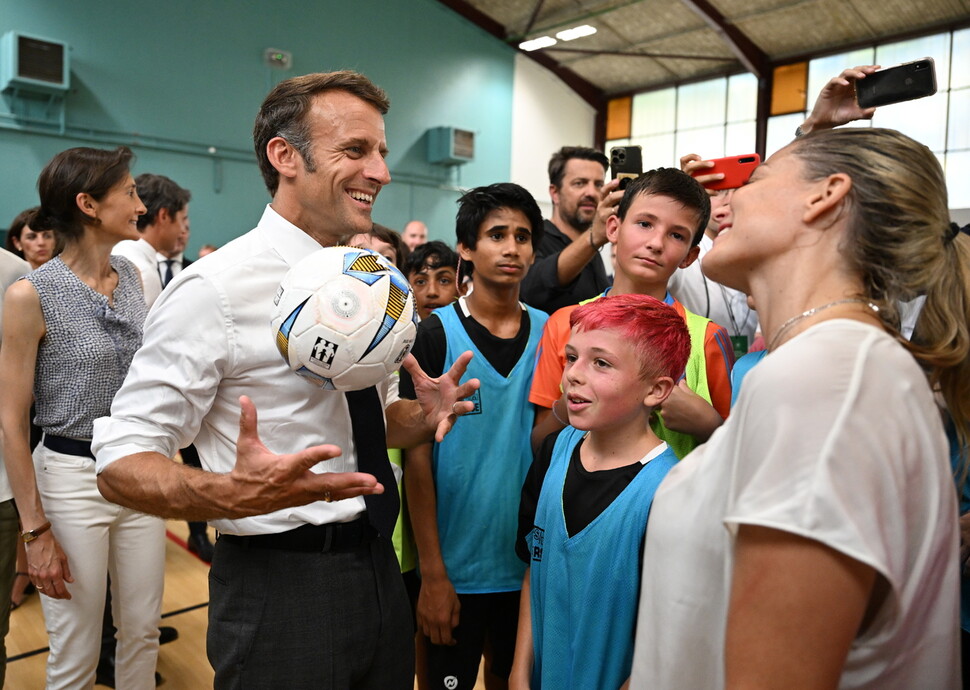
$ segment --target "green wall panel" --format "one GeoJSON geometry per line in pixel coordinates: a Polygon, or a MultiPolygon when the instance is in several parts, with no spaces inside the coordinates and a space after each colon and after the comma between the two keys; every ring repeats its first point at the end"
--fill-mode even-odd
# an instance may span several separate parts
{"type": "Polygon", "coordinates": [[[373,214],[376,221],[400,230],[411,217],[427,221],[433,238],[452,242],[456,189],[509,179],[514,51],[433,0],[358,0],[354,2],[245,2],[182,0],[137,4],[121,0],[30,0],[0,0],[0,34],[12,30],[67,42],[71,47],[72,88],[60,105],[2,95],[0,111],[0,227],[4,227],[21,209],[36,203],[36,176],[55,152],[76,145],[113,147],[122,141],[131,145],[138,157],[133,171],[166,174],[193,191],[191,256],[205,242],[222,244],[252,227],[268,199],[252,154],[251,129],[260,101],[274,84],[287,77],[314,71],[356,68],[387,90],[392,104],[386,119],[392,184],[382,191],[373,214]],[[476,132],[476,159],[457,170],[427,163],[425,130],[443,124],[476,132]],[[293,52],[293,68],[281,72],[262,63],[263,50],[270,47],[293,52]],[[51,122],[24,128],[26,117],[51,122]]]}

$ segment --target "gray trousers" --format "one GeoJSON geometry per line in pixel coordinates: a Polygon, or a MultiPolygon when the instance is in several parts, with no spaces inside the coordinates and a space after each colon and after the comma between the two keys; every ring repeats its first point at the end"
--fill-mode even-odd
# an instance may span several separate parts
{"type": "Polygon", "coordinates": [[[411,690],[414,683],[414,651],[412,614],[395,554],[389,541],[379,538],[352,551],[319,553],[253,548],[218,539],[209,578],[210,594],[207,655],[215,671],[214,687],[218,690],[305,688],[411,690]]]}

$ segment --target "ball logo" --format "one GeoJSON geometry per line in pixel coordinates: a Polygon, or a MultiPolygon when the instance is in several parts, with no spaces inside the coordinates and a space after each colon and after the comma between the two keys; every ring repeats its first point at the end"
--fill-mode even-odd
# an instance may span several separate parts
{"type": "Polygon", "coordinates": [[[310,355],[311,359],[325,369],[330,369],[338,349],[338,345],[321,337],[318,337],[313,347],[310,355]]]}
{"type": "Polygon", "coordinates": [[[351,318],[356,315],[360,308],[360,302],[357,296],[350,291],[344,290],[334,295],[331,301],[331,306],[335,314],[344,318],[351,318]]]}
{"type": "Polygon", "coordinates": [[[449,675],[444,678],[444,687],[448,690],[455,690],[458,686],[458,680],[456,676],[449,675]]]}

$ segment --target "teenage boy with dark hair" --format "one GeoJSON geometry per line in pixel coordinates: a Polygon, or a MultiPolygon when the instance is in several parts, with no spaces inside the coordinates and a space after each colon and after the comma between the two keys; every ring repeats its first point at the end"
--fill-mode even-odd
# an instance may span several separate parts
{"type": "MultiPolygon", "coordinates": [[[[473,265],[474,292],[450,306],[438,309],[420,324],[413,352],[429,376],[434,377],[467,349],[475,353],[467,373],[479,379],[482,388],[471,397],[476,406],[444,441],[407,451],[405,482],[418,552],[421,585],[417,610],[418,627],[429,639],[428,688],[473,689],[484,647],[491,649],[490,672],[504,682],[510,671],[514,650],[519,594],[525,566],[515,557],[517,512],[522,482],[532,460],[529,438],[535,409],[527,400],[539,337],[547,315],[519,302],[519,287],[532,261],[543,232],[541,212],[531,195],[517,184],[503,183],[473,189],[461,197],[456,223],[458,251],[463,264],[473,265]]],[[[401,397],[412,397],[411,380],[402,370],[401,397]]]]}
{"type": "Polygon", "coordinates": [[[553,207],[551,219],[546,221],[543,240],[537,248],[535,264],[523,284],[521,290],[522,300],[528,304],[551,314],[557,309],[596,296],[610,284],[598,249],[606,244],[605,221],[622,194],[615,191],[617,183],[613,181],[603,184],[609,161],[602,152],[588,147],[566,146],[554,153],[548,164],[549,190],[553,207]]]}
{"type": "MultiPolygon", "coordinates": [[[[660,168],[646,173],[629,184],[614,216],[607,220],[607,236],[616,246],[616,270],[613,287],[603,294],[645,294],[670,304],[685,320],[691,336],[691,354],[684,377],[663,405],[662,416],[653,415],[653,430],[680,458],[708,438],[728,414],[730,407],[730,372],[734,360],[733,351],[726,329],[690,312],[668,294],[667,285],[674,271],[691,265],[698,255],[698,245],[710,216],[710,200],[704,188],[690,176],[674,168],[660,168]]],[[[551,316],[544,331],[529,400],[540,407],[532,440],[536,447],[548,434],[565,425],[554,414],[554,406],[561,396],[560,381],[565,361],[564,347],[569,335],[569,314],[574,307],[566,307],[551,316]]]]}
{"type": "Polygon", "coordinates": [[[641,547],[653,494],[678,457],[650,430],[649,420],[655,407],[663,403],[683,373],[690,351],[690,337],[684,321],[674,309],[649,296],[623,295],[592,301],[573,310],[562,383],[570,426],[545,439],[523,486],[516,551],[529,567],[524,578],[513,679],[515,687],[576,688],[619,688],[631,674],[636,610],[632,605],[639,593],[641,547]]]}
{"type": "Polygon", "coordinates": [[[458,296],[457,278],[458,254],[442,241],[431,241],[416,247],[411,253],[403,269],[412,289],[418,314],[422,320],[426,319],[434,309],[451,304],[458,296]]]}

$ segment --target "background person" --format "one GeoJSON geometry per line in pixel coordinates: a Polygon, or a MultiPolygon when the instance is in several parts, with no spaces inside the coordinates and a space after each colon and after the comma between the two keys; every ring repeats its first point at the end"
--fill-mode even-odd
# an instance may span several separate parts
{"type": "Polygon", "coordinates": [[[412,289],[419,317],[424,320],[436,309],[450,304],[459,296],[457,280],[458,254],[442,241],[432,241],[419,246],[410,255],[402,270],[408,279],[412,289]]]}
{"type": "Polygon", "coordinates": [[[32,271],[53,257],[56,247],[55,237],[53,230],[40,230],[31,227],[31,223],[35,217],[39,207],[35,206],[22,212],[13,220],[7,233],[6,244],[6,249],[28,262],[32,271]]]}
{"type": "Polygon", "coordinates": [[[147,212],[138,219],[138,230],[141,236],[136,240],[123,240],[114,247],[112,253],[128,258],[140,272],[146,304],[151,308],[166,283],[171,280],[171,275],[159,271],[158,254],[168,255],[174,253],[183,235],[187,235],[189,228],[189,210],[190,192],[182,188],[169,178],[161,175],[142,173],[135,181],[140,193],[144,194],[147,212]]]}
{"type": "Polygon", "coordinates": [[[133,154],[126,147],[111,151],[83,148],[70,149],[55,156],[42,171],[38,183],[42,205],[34,222],[59,234],[63,252],[9,288],[5,299],[0,375],[4,395],[0,412],[4,441],[4,457],[23,525],[31,579],[41,594],[50,645],[46,683],[48,688],[76,688],[93,686],[99,652],[106,579],[109,573],[119,631],[115,673],[120,688],[154,688],[164,572],[164,524],[157,518],[107,502],[98,491],[90,443],[94,419],[106,414],[136,349],[142,344],[142,326],[147,311],[137,270],[127,259],[111,256],[111,249],[119,240],[137,237],[136,221],[145,211],[128,168],[133,154]],[[32,398],[36,400],[36,420],[45,436],[30,458],[28,414],[32,398]]]}
{"type": "Polygon", "coordinates": [[[402,239],[408,250],[412,251],[417,247],[428,241],[428,229],[425,223],[419,220],[413,220],[407,223],[402,234],[402,239]]]}
{"type": "MultiPolygon", "coordinates": [[[[9,628],[9,612],[21,603],[25,595],[35,591],[27,573],[26,556],[22,541],[19,537],[20,529],[15,504],[5,468],[0,462],[0,687],[3,687],[6,667],[6,657],[5,638],[9,628]],[[14,590],[15,586],[19,586],[19,591],[14,590]],[[29,585],[29,592],[24,591],[29,585]]],[[[0,249],[0,291],[5,292],[7,287],[31,270],[27,262],[4,249],[0,249]]],[[[0,443],[0,461],[2,460],[2,443],[0,443]]],[[[2,301],[0,301],[0,317],[2,317],[2,301]]]]}
{"type": "Polygon", "coordinates": [[[178,273],[193,262],[184,255],[186,247],[191,235],[190,225],[186,216],[186,221],[173,246],[168,251],[156,251],[156,258],[158,265],[158,271],[162,279],[163,290],[178,273]]]}
{"type": "MultiPolygon", "coordinates": [[[[728,211],[733,189],[707,191],[711,197],[711,216],[699,245],[698,260],[684,269],[674,273],[669,284],[671,294],[693,312],[710,319],[726,329],[733,345],[736,358],[740,358],[752,348],[759,328],[757,312],[748,305],[747,295],[710,280],[702,270],[703,256],[710,250],[728,211]]],[[[702,160],[698,154],[689,154],[680,158],[680,168],[688,174],[693,175],[713,166],[713,162],[702,160]]],[[[702,184],[709,180],[723,178],[723,173],[710,176],[701,176],[697,179],[702,184]]]]}
{"type": "Polygon", "coordinates": [[[351,246],[370,249],[382,255],[403,272],[403,268],[407,258],[408,250],[398,233],[390,228],[375,223],[369,232],[356,234],[345,240],[341,243],[351,246]]]}
{"type": "Polygon", "coordinates": [[[211,244],[203,244],[200,248],[197,255],[200,259],[205,256],[217,250],[219,248],[215,245],[211,244]]]}
{"type": "Polygon", "coordinates": [[[586,147],[565,146],[552,155],[548,166],[549,190],[553,206],[552,218],[545,221],[542,243],[537,251],[535,263],[522,285],[522,300],[527,304],[551,314],[558,309],[597,296],[610,284],[598,250],[606,244],[606,219],[613,214],[622,194],[617,188],[618,181],[603,182],[610,161],[599,151],[586,147]]]}

